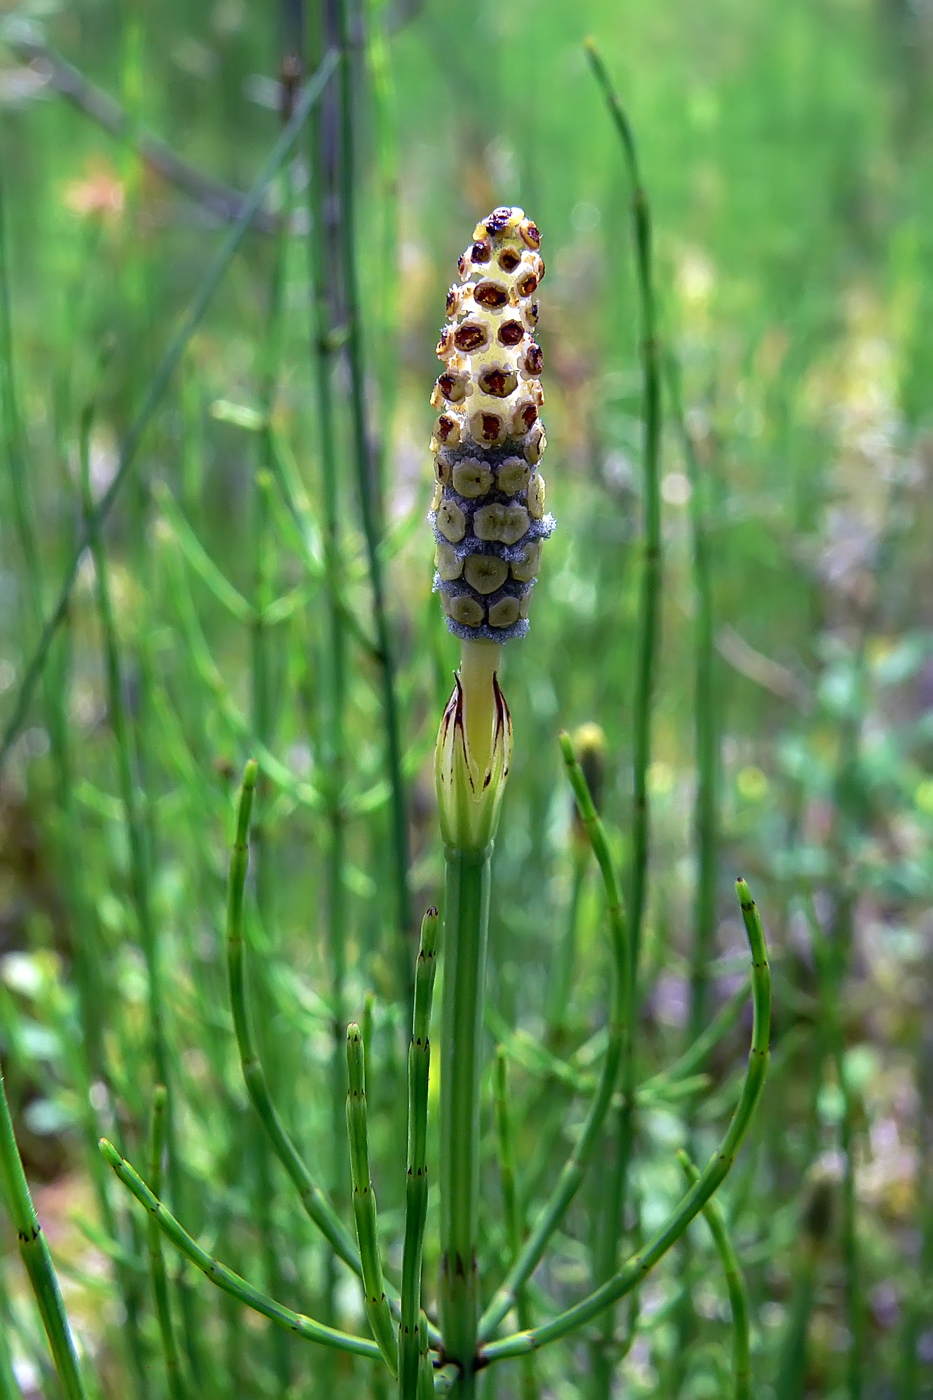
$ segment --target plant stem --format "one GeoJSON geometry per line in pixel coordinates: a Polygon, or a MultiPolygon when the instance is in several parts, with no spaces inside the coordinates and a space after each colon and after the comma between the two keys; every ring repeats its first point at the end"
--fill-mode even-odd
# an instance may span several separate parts
{"type": "Polygon", "coordinates": [[[484,1340],[491,1336],[514,1303],[520,1289],[533,1272],[583,1180],[596,1147],[613,1098],[626,1040],[626,1018],[630,1002],[629,985],[628,934],[622,900],[605,830],[595,808],[582,770],[575,757],[570,737],[562,733],[560,743],[569,778],[585,830],[597,860],[604,884],[610,935],[611,979],[608,1044],[594,1098],[579,1138],[525,1244],[484,1313],[480,1325],[480,1337],[484,1340]]]}
{"type": "Polygon", "coordinates": [[[2,1070],[0,1066],[0,1180],[19,1243],[20,1254],[32,1288],[47,1337],[65,1400],[87,1400],[86,1393],[57,1278],[46,1239],[38,1220],[17,1147],[2,1070]]]}
{"type": "Polygon", "coordinates": [[[349,0],[337,0],[340,30],[341,162],[341,226],[348,358],[350,373],[350,402],[357,484],[371,591],[386,737],[386,763],[391,795],[391,839],[393,877],[396,900],[396,950],[400,988],[410,1002],[412,987],[411,961],[408,944],[411,920],[408,880],[408,836],[406,806],[401,763],[401,743],[391,634],[388,620],[380,543],[380,523],[376,506],[377,476],[367,422],[365,368],[357,264],[355,199],[357,118],[352,88],[349,0]]]}
{"type": "Polygon", "coordinates": [[[360,1276],[360,1261],[351,1237],[324,1194],[314,1181],[286,1131],[272,1102],[250,1022],[246,993],[245,948],[243,934],[243,904],[249,855],[248,839],[253,798],[258,774],[258,763],[251,759],[246,765],[238,805],[236,835],[230,863],[227,912],[227,961],[232,1014],[244,1081],[251,1100],[277,1155],[296,1188],[305,1211],[325,1237],[336,1255],[360,1276]]]}
{"type": "Polygon", "coordinates": [[[303,89],[293,115],[275,143],[234,224],[218,248],[174,336],[154,372],[139,409],[122,443],[113,480],[94,508],[93,517],[84,526],[70,560],[55,604],[42,629],[38,642],[24,669],[12,713],[0,741],[0,774],[26,719],[32,695],[44,668],[54,638],[65,617],[82,558],[90,544],[92,533],[101,529],[135,461],[146,430],[181,359],[235,253],[261,205],[265,193],[294,144],[305,121],[327,85],[338,58],[329,52],[303,89]]]}
{"type": "Polygon", "coordinates": [[[521,1332],[484,1346],[480,1356],[481,1365],[524,1354],[577,1331],[643,1282],[648,1272],[678,1240],[728,1174],[747,1133],[766,1077],[769,1055],[771,1004],[771,982],[764,935],[757,909],[743,880],[738,880],[737,889],[752,956],[753,1029],[747,1069],[740,1097],[726,1134],[699,1177],[663,1225],[632,1258],[605,1283],[580,1302],[548,1322],[528,1332],[521,1332]]]}
{"type": "Polygon", "coordinates": [[[229,1268],[213,1258],[186,1232],[181,1224],[152,1192],[133,1167],[107,1139],[100,1139],[100,1152],[124,1185],[151,1214],[159,1228],[183,1255],[199,1269],[219,1288],[269,1320],[303,1338],[326,1347],[376,1359],[382,1356],[375,1342],[344,1333],[291,1310],[263,1294],[229,1268]]]}
{"type": "MultiPolygon", "coordinates": [[[[653,283],[651,218],[647,194],[642,183],[633,128],[609,77],[607,68],[591,41],[587,40],[587,55],[619,136],[631,186],[630,204],[635,243],[637,284],[641,322],[640,349],[642,377],[644,525],[645,549],[639,608],[639,633],[633,713],[634,744],[633,753],[632,860],[630,882],[630,955],[629,986],[632,1009],[637,1004],[639,960],[647,895],[649,851],[649,817],[647,778],[651,755],[652,702],[656,669],[662,580],[660,466],[662,423],[660,358],[653,283]]],[[[608,1196],[613,1215],[607,1215],[600,1236],[605,1242],[601,1267],[615,1267],[625,1208],[627,1179],[634,1135],[635,1018],[630,1018],[630,1032],[622,1074],[623,1101],[618,1116],[616,1175],[608,1196]]],[[[607,1398],[610,1376],[604,1376],[597,1393],[607,1398]]],[[[611,1336],[612,1316],[605,1318],[604,1333],[611,1336]]]]}
{"type": "MultiPolygon", "coordinates": [[[[496,1118],[498,1138],[498,1154],[507,1241],[512,1261],[519,1255],[524,1227],[523,1212],[518,1190],[513,1132],[511,1118],[507,1059],[502,1046],[497,1049],[495,1086],[496,1092],[496,1118]]],[[[536,1400],[538,1389],[533,1358],[530,1354],[522,1360],[521,1378],[521,1394],[524,1400],[536,1400]]],[[[516,1313],[520,1329],[524,1331],[531,1328],[531,1312],[526,1289],[520,1288],[516,1295],[516,1313]]]]}
{"type": "MultiPolygon", "coordinates": [[[[724,1215],[716,1200],[712,1198],[703,1208],[703,1213],[711,1232],[723,1270],[731,1306],[733,1330],[733,1400],[750,1400],[751,1389],[749,1322],[747,1292],[736,1253],[730,1238],[724,1215]]],[[[692,1186],[699,1178],[699,1171],[684,1152],[680,1151],[677,1155],[688,1181],[692,1186]]]]}
{"type": "Polygon", "coordinates": [[[459,1367],[458,1395],[472,1398],[475,1388],[474,1368],[479,1310],[477,1261],[478,1229],[480,1120],[480,1077],[485,973],[488,929],[492,845],[476,852],[446,848],[440,1108],[440,1148],[441,1264],[439,1299],[445,1356],[459,1367]]]}
{"type": "Polygon", "coordinates": [[[437,910],[431,907],[424,916],[415,980],[414,1010],[408,1064],[408,1138],[405,1229],[403,1255],[399,1344],[399,1400],[416,1400],[421,1359],[420,1321],[423,1249],[428,1196],[427,1129],[430,1058],[430,1027],[436,964],[437,910]]]}
{"type": "MultiPolygon", "coordinates": [[[[147,1219],[147,1232],[150,1274],[169,1390],[172,1400],[185,1400],[187,1392],[181,1372],[171,1313],[167,1278],[162,1251],[160,1230],[152,1219],[147,1219]]],[[[149,1175],[154,1195],[161,1194],[162,1158],[165,1146],[165,1117],[166,1095],[164,1085],[157,1085],[153,1098],[151,1117],[149,1147],[149,1175]]]]}
{"type": "Polygon", "coordinates": [[[378,1236],[376,1200],[372,1185],[369,1159],[364,1050],[359,1026],[352,1022],[347,1029],[347,1052],[348,1084],[346,1114],[353,1188],[353,1208],[361,1259],[365,1312],[383,1357],[394,1376],[398,1369],[398,1342],[385,1292],[378,1236]]]}

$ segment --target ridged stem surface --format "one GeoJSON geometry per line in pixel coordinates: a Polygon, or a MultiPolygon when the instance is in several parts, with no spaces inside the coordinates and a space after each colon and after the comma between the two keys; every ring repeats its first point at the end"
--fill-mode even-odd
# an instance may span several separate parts
{"type": "Polygon", "coordinates": [[[475,852],[447,847],[446,862],[440,1104],[440,1146],[441,1266],[439,1297],[445,1356],[458,1365],[461,1373],[454,1390],[458,1396],[473,1396],[475,1389],[474,1366],[479,1312],[479,1293],[477,1268],[480,1128],[480,1079],[492,845],[475,852]]]}
{"type": "Polygon", "coordinates": [[[86,1394],[57,1278],[46,1240],[38,1220],[17,1147],[2,1071],[0,1066],[0,1181],[19,1244],[20,1255],[37,1303],[65,1400],[87,1400],[86,1394]]]}

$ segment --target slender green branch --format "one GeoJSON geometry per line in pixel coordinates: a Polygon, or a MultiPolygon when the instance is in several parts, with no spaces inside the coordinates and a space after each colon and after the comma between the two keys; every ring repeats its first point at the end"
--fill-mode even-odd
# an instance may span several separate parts
{"type": "Polygon", "coordinates": [[[577,1331],[639,1285],[654,1266],[675,1243],[718,1188],[730,1170],[747,1133],[766,1077],[769,1058],[771,986],[766,944],[759,914],[743,879],[738,881],[737,890],[752,956],[753,1029],[747,1069],[740,1098],[726,1134],[699,1177],[662,1226],[614,1276],[580,1302],[544,1325],[488,1344],[481,1350],[481,1365],[524,1354],[577,1331]]]}
{"type": "Polygon", "coordinates": [[[359,1026],[351,1022],[347,1030],[347,1056],[348,1084],[346,1112],[353,1194],[353,1209],[361,1260],[365,1311],[381,1352],[394,1376],[398,1372],[398,1342],[385,1291],[378,1237],[377,1207],[370,1172],[365,1078],[364,1049],[359,1026]]]}
{"type": "Polygon", "coordinates": [[[361,1277],[360,1261],[352,1238],[323,1192],[314,1180],[283,1125],[272,1102],[251,1025],[246,993],[245,947],[243,933],[243,906],[249,855],[248,839],[252,805],[259,768],[254,759],[246,764],[238,805],[236,834],[230,865],[227,912],[227,962],[232,1014],[244,1081],[251,1100],[276,1154],[296,1188],[304,1210],[328,1241],[334,1251],[357,1275],[361,1277]]]}
{"type": "Polygon", "coordinates": [[[36,684],[44,667],[53,640],[66,615],[82,557],[89,545],[93,532],[101,529],[136,460],[146,430],[181,359],[235,253],[260,208],[265,193],[294,144],[305,121],[321,97],[337,63],[337,55],[329,52],[303,89],[292,116],[275,143],[235,222],[218,248],[174,336],[149,381],[145,397],[121,445],[114,478],[94,509],[93,518],[85,524],[69,563],[56,602],[43,627],[38,642],[23,671],[13,710],[0,742],[0,773],[25,721],[36,684]]]}
{"type": "Polygon", "coordinates": [[[688,1024],[688,1044],[700,1037],[705,1021],[710,962],[716,925],[716,883],[719,789],[719,735],[714,684],[715,657],[712,573],[706,514],[706,494],[694,442],[684,417],[681,397],[679,364],[672,354],[666,363],[671,409],[681,440],[691,490],[689,515],[691,532],[693,575],[696,605],[694,710],[697,787],[693,818],[694,835],[697,858],[697,874],[694,907],[694,934],[691,951],[691,997],[688,1024]]]}
{"type": "MultiPolygon", "coordinates": [[[[147,1233],[150,1274],[157,1319],[164,1357],[169,1391],[172,1400],[185,1400],[187,1392],[182,1374],[172,1319],[167,1278],[162,1250],[160,1230],[151,1216],[147,1221],[147,1233]]],[[[164,1085],[157,1085],[153,1097],[150,1128],[148,1170],[154,1196],[161,1195],[162,1161],[165,1146],[165,1119],[166,1093],[164,1085]]]]}
{"type": "Polygon", "coordinates": [[[263,1294],[229,1268],[213,1258],[187,1233],[179,1222],[153,1193],[131,1165],[107,1139],[100,1139],[100,1151],[119,1179],[152,1216],[160,1229],[176,1248],[220,1289],[276,1324],[305,1339],[330,1348],[377,1359],[382,1355],[374,1342],[347,1334],[295,1312],[263,1294]]]}
{"type": "MultiPolygon", "coordinates": [[[[507,1240],[510,1256],[513,1261],[519,1255],[524,1225],[522,1207],[518,1190],[513,1133],[511,1121],[507,1059],[501,1046],[497,1049],[495,1083],[495,1099],[498,1142],[498,1156],[507,1240]]],[[[538,1393],[533,1357],[530,1353],[522,1361],[522,1400],[534,1400],[538,1393]]],[[[525,1331],[531,1328],[531,1309],[526,1288],[517,1290],[515,1306],[520,1330],[525,1331]]]]}
{"type": "Polygon", "coordinates": [[[348,0],[338,0],[341,57],[340,78],[341,118],[341,231],[347,326],[347,352],[350,371],[350,403],[357,484],[371,590],[385,724],[387,774],[391,790],[391,837],[396,905],[396,931],[400,986],[409,998],[411,993],[411,973],[408,940],[411,918],[408,882],[408,828],[402,769],[400,728],[391,633],[388,618],[380,543],[380,522],[376,505],[377,475],[367,419],[365,362],[357,264],[356,225],[356,136],[358,113],[352,89],[353,74],[348,0]]]}
{"type": "MultiPolygon", "coordinates": [[[[749,1321],[747,1292],[739,1263],[722,1210],[715,1199],[710,1199],[703,1208],[703,1214],[710,1229],[723,1270],[731,1306],[733,1330],[733,1400],[750,1400],[751,1388],[749,1321]]],[[[695,1186],[700,1174],[685,1152],[679,1151],[677,1155],[689,1183],[695,1186]]]]}
{"type": "MultiPolygon", "coordinates": [[[[5,1308],[0,1311],[0,1336],[0,1400],[24,1400],[22,1391],[17,1380],[13,1365],[13,1360],[9,1344],[9,1330],[6,1326],[5,1308]]],[[[432,1380],[432,1396],[433,1394],[433,1378],[432,1380]]]]}
{"type": "MultiPolygon", "coordinates": [[[[339,95],[332,87],[327,106],[317,113],[311,127],[311,164],[308,257],[312,319],[312,352],[315,381],[323,515],[324,586],[326,603],[326,665],[322,669],[324,712],[321,753],[328,835],[326,865],[326,946],[332,1002],[330,1064],[330,1187],[334,1200],[340,1201],[344,1187],[345,1012],[344,997],[348,919],[346,876],[347,682],[348,627],[346,623],[344,569],[339,488],[341,473],[338,458],[333,372],[339,352],[337,329],[340,296],[336,246],[326,233],[338,198],[333,157],[326,147],[333,139],[333,122],[339,95]]],[[[328,1316],[333,1311],[335,1283],[332,1260],[325,1261],[325,1293],[328,1316]]],[[[335,25],[332,11],[322,8],[318,21],[330,30],[335,25]]],[[[325,43],[337,36],[328,31],[325,43]]]]}
{"type": "Polygon", "coordinates": [[[408,1134],[405,1233],[403,1252],[400,1325],[399,1330],[399,1400],[417,1400],[418,1377],[422,1368],[420,1330],[423,1249],[428,1197],[427,1127],[430,1057],[430,1028],[435,975],[438,910],[432,906],[424,916],[416,968],[413,1019],[408,1061],[408,1134]]]}
{"type": "Polygon", "coordinates": [[[85,1389],[57,1278],[46,1239],[41,1229],[16,1143],[3,1074],[0,1066],[0,1181],[19,1244],[19,1251],[31,1285],[46,1334],[65,1400],[87,1400],[85,1389]]]}
{"type": "Polygon", "coordinates": [[[626,1019],[630,1002],[628,977],[630,967],[628,933],[622,899],[604,827],[592,801],[583,771],[576,759],[570,737],[562,733],[560,741],[568,775],[586,831],[602,875],[606,897],[611,949],[611,981],[609,1019],[609,1038],[596,1092],[579,1138],[529,1236],[504,1281],[494,1295],[481,1320],[479,1336],[483,1341],[490,1337],[515,1302],[518,1292],[537,1266],[551,1236],[560,1223],[586,1174],[611,1104],[626,1041],[626,1019]]]}
{"type": "MultiPolygon", "coordinates": [[[[640,350],[642,375],[644,525],[645,553],[639,608],[639,631],[633,709],[633,795],[630,905],[629,986],[632,1006],[637,1001],[639,960],[646,903],[649,863],[649,814],[647,777],[651,756],[651,718],[658,649],[662,579],[660,466],[662,423],[660,358],[653,282],[651,217],[647,194],[642,183],[633,129],[603,61],[590,39],[586,44],[587,55],[621,142],[631,188],[630,203],[636,255],[636,275],[641,322],[640,350]]],[[[615,1267],[624,1212],[628,1171],[634,1133],[635,1019],[630,1017],[631,1027],[622,1074],[623,1101],[618,1120],[616,1159],[608,1196],[612,1208],[601,1228],[602,1252],[601,1268],[615,1267]]],[[[599,1393],[608,1396],[609,1376],[605,1375],[599,1393]]],[[[603,1330],[612,1329],[611,1317],[603,1330]]]]}
{"type": "Polygon", "coordinates": [[[422,1310],[419,1316],[418,1331],[419,1362],[417,1382],[416,1400],[433,1400],[435,1393],[434,1370],[429,1348],[429,1334],[428,1321],[425,1313],[422,1310]]]}
{"type": "Polygon", "coordinates": [[[166,1036],[161,951],[152,909],[148,836],[140,795],[137,748],[127,719],[119,641],[111,597],[108,561],[94,511],[90,477],[90,437],[93,419],[93,406],[87,406],[82,414],[80,439],[81,492],[84,517],[94,564],[98,611],[104,653],[109,717],[115,740],[121,805],[130,858],[130,883],[139,936],[148,974],[148,1005],[150,1049],[156,1080],[167,1089],[166,1128],[169,1145],[173,1149],[169,1056],[166,1036]]]}

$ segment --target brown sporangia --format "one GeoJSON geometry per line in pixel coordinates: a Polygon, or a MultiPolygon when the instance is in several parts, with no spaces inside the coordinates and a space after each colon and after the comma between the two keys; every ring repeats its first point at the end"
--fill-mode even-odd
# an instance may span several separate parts
{"type": "Polygon", "coordinates": [[[539,307],[532,299],[543,274],[539,231],[520,209],[500,207],[476,225],[471,244],[458,262],[461,280],[446,296],[447,321],[436,350],[446,365],[435,384],[431,403],[440,410],[434,426],[435,492],[431,515],[436,540],[435,579],[449,629],[460,637],[503,641],[524,635],[543,542],[553,530],[553,519],[544,512],[544,486],[537,468],[547,442],[538,412],[545,398],[538,378],[544,358],[534,336],[539,307]]]}

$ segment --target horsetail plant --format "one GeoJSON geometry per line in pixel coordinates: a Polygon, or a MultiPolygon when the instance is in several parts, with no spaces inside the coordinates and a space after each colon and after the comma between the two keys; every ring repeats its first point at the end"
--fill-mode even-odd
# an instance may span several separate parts
{"type": "MultiPolygon", "coordinates": [[[[461,280],[448,294],[448,322],[438,348],[447,364],[434,389],[438,415],[434,436],[436,487],[431,517],[437,544],[436,583],[450,630],[462,640],[461,664],[437,736],[435,763],[440,828],[445,848],[444,961],[439,1108],[440,1271],[436,1289],[437,1321],[429,1320],[432,1298],[422,1279],[428,1202],[430,1035],[439,915],[432,907],[423,920],[416,968],[408,1076],[408,1123],[401,1287],[394,1287],[383,1258],[370,1162],[366,1055],[371,1050],[372,1002],[347,1030],[347,1121],[354,1229],[352,1233],[296,1146],[272,1100],[251,1020],[245,931],[250,824],[259,768],[255,759],[247,763],[239,795],[228,882],[226,953],[234,1037],[250,1102],[309,1219],[325,1238],[329,1260],[357,1275],[371,1338],[317,1320],[282,1304],[212,1257],[158,1198],[166,1138],[164,1088],[155,1089],[148,1184],[110,1142],[101,1139],[102,1156],[149,1215],[149,1249],[162,1346],[172,1395],[190,1393],[174,1342],[167,1279],[157,1242],[157,1230],[222,1291],[293,1335],[383,1366],[382,1396],[387,1373],[397,1380],[397,1400],[424,1400],[438,1392],[473,1400],[480,1371],[502,1359],[525,1357],[524,1393],[537,1393],[531,1353],[578,1331],[641,1285],[646,1274],[684,1233],[724,1180],[746,1135],[767,1072],[771,986],[761,921],[743,881],[737,889],[752,956],[753,1031],[748,1066],[736,1109],[722,1142],[659,1229],[587,1296],[563,1310],[557,1299],[542,1322],[529,1283],[572,1204],[603,1137],[630,1042],[636,1011],[630,935],[609,840],[572,740],[562,734],[561,747],[576,804],[575,839],[596,857],[605,896],[611,973],[605,1047],[598,1075],[575,1086],[591,1094],[589,1109],[568,1159],[527,1231],[516,1180],[504,1055],[500,1052],[495,1094],[511,1260],[501,1282],[489,1289],[479,1275],[480,1138],[485,978],[493,848],[510,760],[512,725],[498,679],[502,644],[527,632],[528,603],[552,520],[544,511],[544,484],[538,468],[546,439],[539,418],[541,353],[532,337],[538,314],[534,295],[544,271],[538,231],[520,209],[500,208],[481,222],[460,264],[461,280]],[[510,1313],[520,1330],[498,1335],[510,1313]]],[[[638,1089],[646,1094],[693,1071],[723,1028],[721,1016],[671,1069],[638,1089]]],[[[50,1334],[68,1395],[81,1395],[62,1324],[56,1329],[52,1306],[50,1334]]],[[[13,1136],[0,1137],[8,1195],[19,1202],[13,1136]]],[[[47,1258],[35,1279],[38,1297],[55,1302],[47,1258]]],[[[747,1363],[737,1347],[736,1394],[740,1395],[747,1363]]],[[[542,1053],[572,1081],[575,1072],[542,1046],[542,1053]]]]}

